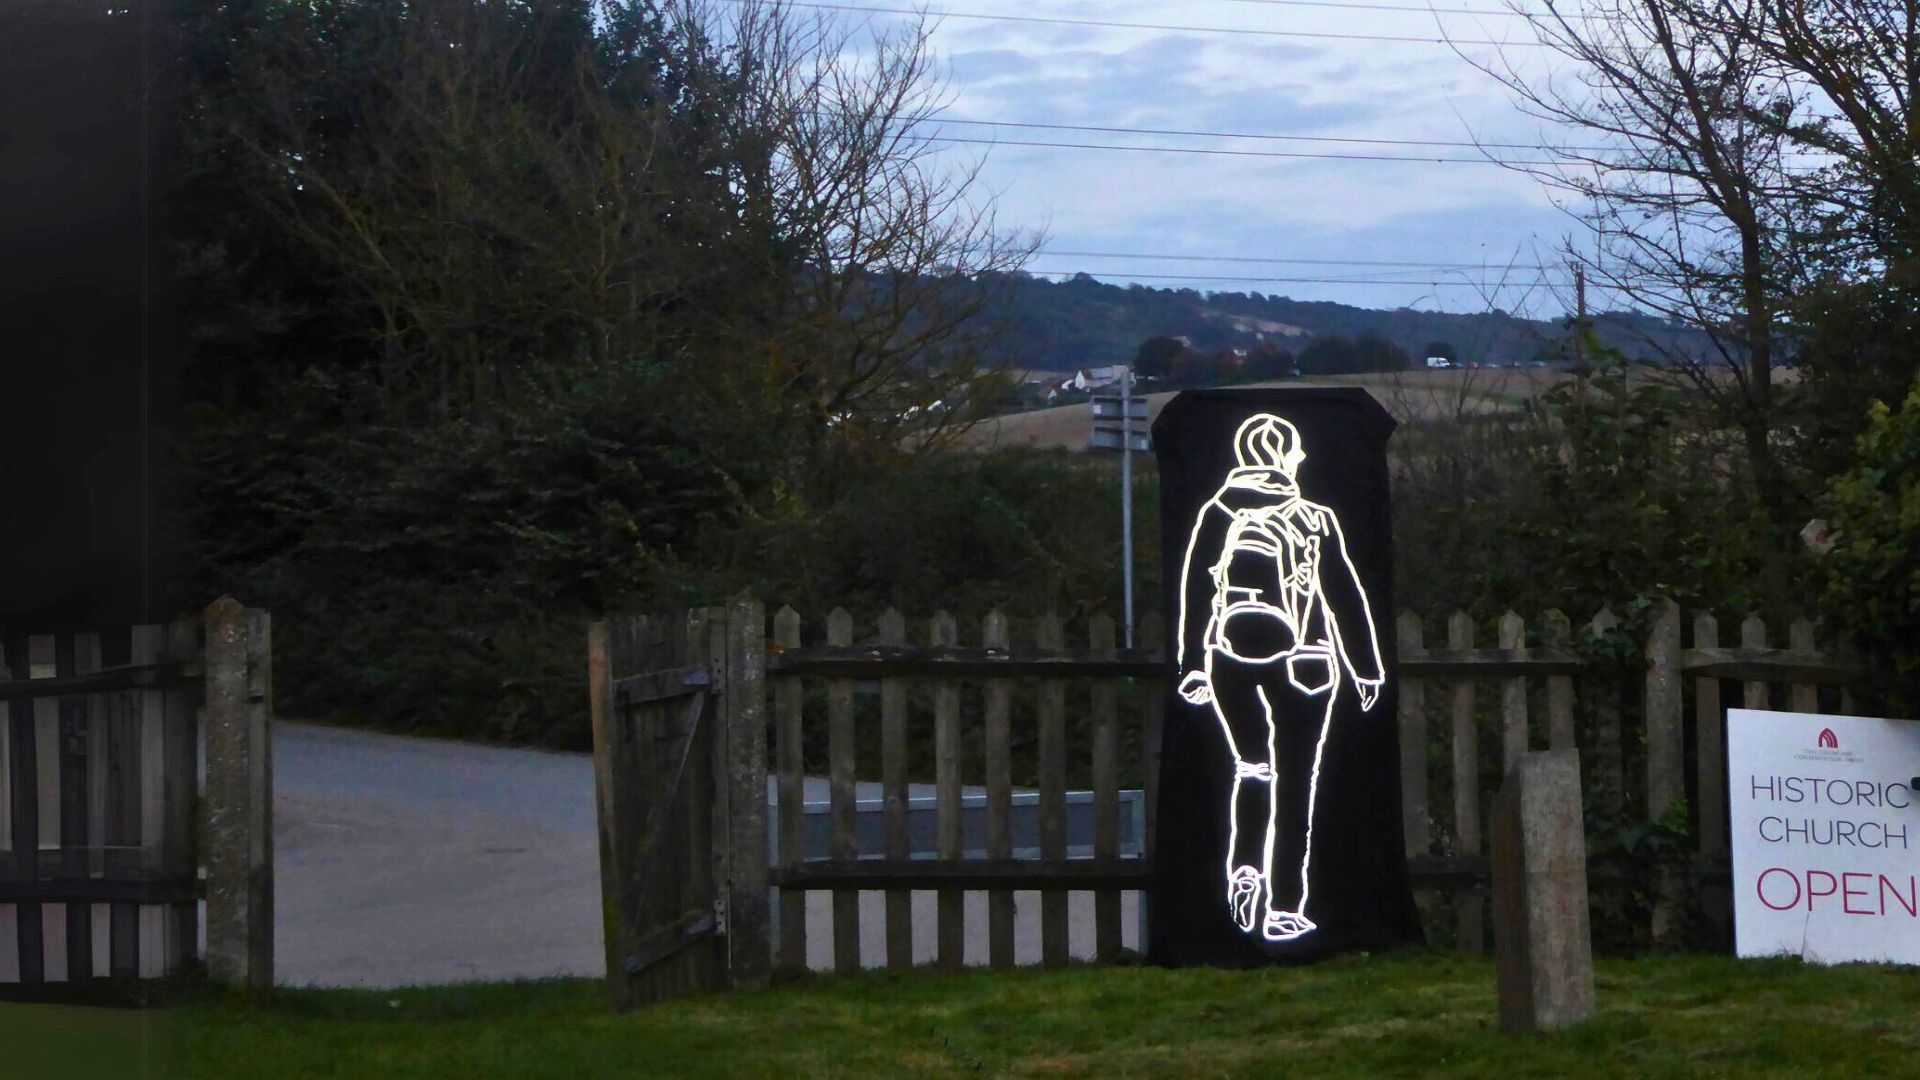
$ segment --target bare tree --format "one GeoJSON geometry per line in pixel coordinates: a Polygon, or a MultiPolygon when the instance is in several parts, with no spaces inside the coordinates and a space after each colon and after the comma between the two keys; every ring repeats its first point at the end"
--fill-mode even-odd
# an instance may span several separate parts
{"type": "Polygon", "coordinates": [[[1754,480],[1763,498],[1774,501],[1782,488],[1773,437],[1776,415],[1774,388],[1781,314],[1801,269],[1787,197],[1791,144],[1782,129],[1801,103],[1797,88],[1759,46],[1760,0],[1601,0],[1572,14],[1549,2],[1546,13],[1516,5],[1541,44],[1569,67],[1542,75],[1505,56],[1477,66],[1508,89],[1525,112],[1562,130],[1583,146],[1555,147],[1556,165],[1511,165],[1537,177],[1564,196],[1561,205],[1582,222],[1593,243],[1567,243],[1566,257],[1607,295],[1705,332],[1709,352],[1663,357],[1740,429],[1754,480]],[[1713,19],[1738,11],[1732,32],[1708,32],[1713,19]]]}

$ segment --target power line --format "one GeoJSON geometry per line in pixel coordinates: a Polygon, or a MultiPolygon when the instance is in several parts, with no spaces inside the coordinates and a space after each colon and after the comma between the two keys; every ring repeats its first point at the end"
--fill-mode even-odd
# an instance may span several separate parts
{"type": "MultiPolygon", "coordinates": [[[[1452,39],[1445,37],[1429,37],[1279,30],[1129,22],[1058,17],[990,14],[949,10],[920,10],[794,0],[784,0],[786,6],[795,8],[950,19],[1058,25],[1271,37],[1433,44],[1449,46],[1547,47],[1547,43],[1535,41],[1497,41],[1486,39],[1452,39]]],[[[749,0],[726,0],[733,3],[743,3],[749,0]]]]}
{"type": "Polygon", "coordinates": [[[1558,265],[1535,264],[1516,264],[1506,265],[1474,263],[1422,262],[1382,260],[1328,259],[1196,255],[1158,253],[1136,253],[1073,251],[1044,248],[1036,251],[1035,255],[1069,258],[1120,258],[1159,261],[1210,262],[1257,264],[1394,267],[1425,270],[1531,270],[1535,271],[1561,269],[1558,265]]]}
{"type": "Polygon", "coordinates": [[[1321,277],[1180,275],[1166,274],[1053,270],[1025,270],[1030,275],[1072,277],[1084,275],[1090,277],[1116,277],[1137,281],[1147,280],[1234,283],[1381,285],[1419,287],[1470,287],[1486,289],[1512,288],[1565,283],[1536,280],[1521,282],[1491,282],[1464,280],[1441,281],[1437,280],[1392,280],[1373,278],[1325,278],[1321,277]]]}
{"type": "Polygon", "coordinates": [[[940,117],[908,118],[918,123],[1042,129],[1117,134],[1132,134],[1297,142],[1328,142],[1350,144],[1488,149],[1520,149],[1543,150],[1554,153],[1623,152],[1631,147],[1557,146],[1549,144],[1486,142],[1331,136],[1320,136],[1107,126],[940,117]]]}
{"type": "Polygon", "coordinates": [[[951,136],[920,136],[904,135],[903,139],[928,143],[937,143],[1117,151],[1290,159],[1312,159],[1379,162],[1450,163],[1513,166],[1558,166],[1583,163],[1508,159],[1351,154],[1299,151],[1265,151],[1204,148],[1169,147],[973,138],[951,136]]]}
{"type": "MultiPolygon", "coordinates": [[[[1548,13],[1524,11],[1433,7],[1418,5],[1377,4],[1349,2],[1345,0],[1225,0],[1225,2],[1268,6],[1325,8],[1430,14],[1451,14],[1500,17],[1541,18],[1548,13]]],[[[1594,18],[1594,16],[1576,16],[1576,18],[1594,18]]]]}

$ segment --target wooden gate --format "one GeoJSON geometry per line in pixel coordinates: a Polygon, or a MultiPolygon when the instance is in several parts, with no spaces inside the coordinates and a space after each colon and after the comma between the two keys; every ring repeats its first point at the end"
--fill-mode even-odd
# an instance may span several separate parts
{"type": "Polygon", "coordinates": [[[601,859],[607,980],[615,1008],[625,1009],[671,996],[763,981],[768,969],[763,609],[756,602],[699,610],[677,617],[635,617],[592,624],[589,631],[589,671],[601,859]],[[759,853],[759,858],[731,858],[731,852],[759,853]]]}

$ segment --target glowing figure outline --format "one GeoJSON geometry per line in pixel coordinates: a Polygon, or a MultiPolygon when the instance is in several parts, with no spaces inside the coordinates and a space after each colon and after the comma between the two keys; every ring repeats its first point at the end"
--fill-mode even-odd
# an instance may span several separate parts
{"type": "Polygon", "coordinates": [[[1182,564],[1176,645],[1180,696],[1193,705],[1210,705],[1235,760],[1225,866],[1228,908],[1242,933],[1259,932],[1267,942],[1291,941],[1317,928],[1307,916],[1313,821],[1322,760],[1343,670],[1353,682],[1363,711],[1371,711],[1386,680],[1369,599],[1346,547],[1338,517],[1330,508],[1304,499],[1296,478],[1307,453],[1297,427],[1279,416],[1260,412],[1243,421],[1233,437],[1237,465],[1195,517],[1182,564]],[[1274,885],[1275,844],[1291,845],[1294,838],[1281,832],[1281,787],[1290,802],[1299,798],[1277,745],[1284,726],[1295,742],[1314,711],[1319,712],[1304,800],[1305,835],[1300,836],[1298,900],[1274,885]],[[1195,667],[1188,664],[1189,581],[1196,555],[1217,549],[1219,555],[1206,571],[1213,588],[1195,667]],[[1265,826],[1256,866],[1242,846],[1243,793],[1249,784],[1265,785],[1265,826]],[[1252,760],[1237,735],[1258,735],[1247,714],[1256,702],[1265,730],[1264,760],[1252,760]],[[1285,687],[1268,669],[1284,659],[1285,687]],[[1269,692],[1286,694],[1294,700],[1277,703],[1269,692]],[[1337,567],[1325,555],[1338,551],[1337,567]]]}

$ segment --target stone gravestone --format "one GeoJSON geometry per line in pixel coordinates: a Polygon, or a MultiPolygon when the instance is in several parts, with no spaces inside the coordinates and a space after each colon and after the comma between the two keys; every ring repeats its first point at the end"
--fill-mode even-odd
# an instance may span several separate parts
{"type": "Polygon", "coordinates": [[[1152,429],[1160,471],[1171,686],[1163,735],[1149,937],[1150,959],[1159,964],[1237,966],[1309,961],[1347,951],[1419,943],[1421,932],[1408,881],[1401,827],[1386,444],[1394,421],[1363,389],[1315,388],[1184,392],[1167,404],[1152,429]]]}
{"type": "Polygon", "coordinates": [[[1567,749],[1525,754],[1513,765],[1493,807],[1492,866],[1495,907],[1496,955],[1500,1027],[1516,1031],[1565,1028],[1586,1018],[1595,1010],[1578,751],[1567,749]]]}

